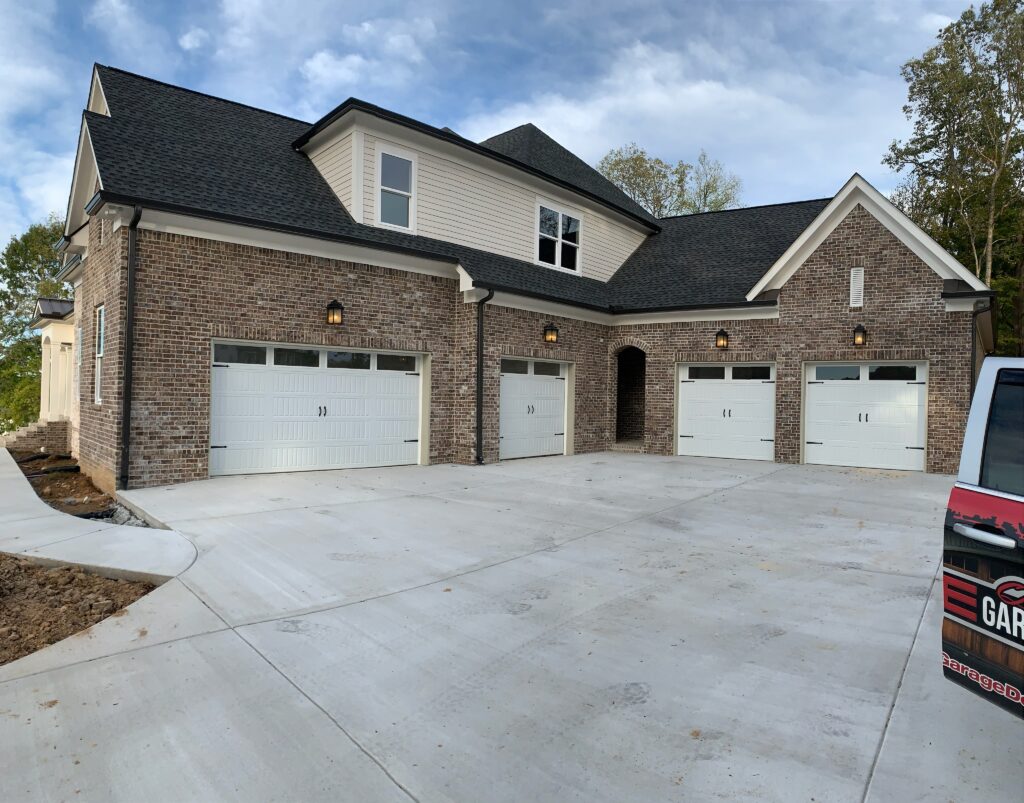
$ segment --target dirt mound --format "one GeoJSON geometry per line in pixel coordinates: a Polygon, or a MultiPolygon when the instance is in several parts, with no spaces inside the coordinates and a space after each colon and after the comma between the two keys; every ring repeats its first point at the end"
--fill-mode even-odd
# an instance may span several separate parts
{"type": "Polygon", "coordinates": [[[0,666],[81,631],[118,612],[154,588],[151,584],[102,578],[72,566],[49,568],[40,566],[23,559],[0,553],[0,666]]]}

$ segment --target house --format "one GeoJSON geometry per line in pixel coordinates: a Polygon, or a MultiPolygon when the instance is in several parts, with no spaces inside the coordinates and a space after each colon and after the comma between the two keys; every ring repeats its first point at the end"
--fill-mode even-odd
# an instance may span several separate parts
{"type": "Polygon", "coordinates": [[[78,421],[71,444],[84,470],[104,489],[174,483],[225,474],[451,462],[467,463],[618,448],[642,452],[950,472],[956,468],[977,356],[991,347],[990,290],[856,174],[833,197],[657,220],[581,160],[529,124],[478,142],[351,98],[313,125],[97,64],[83,117],[67,217],[62,276],[75,287],[78,421]]]}

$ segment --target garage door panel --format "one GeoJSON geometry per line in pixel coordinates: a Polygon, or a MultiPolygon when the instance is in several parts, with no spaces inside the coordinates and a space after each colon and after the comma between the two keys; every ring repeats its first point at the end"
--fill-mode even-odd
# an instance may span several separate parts
{"type": "MultiPolygon", "coordinates": [[[[859,363],[859,379],[824,381],[814,379],[816,366],[808,366],[804,418],[805,445],[804,449],[805,463],[908,470],[924,470],[926,384],[921,381],[883,380],[868,379],[873,371],[868,363],[859,363]]],[[[925,366],[917,365],[911,376],[925,377],[925,366]]]]}
{"type": "Polygon", "coordinates": [[[364,369],[347,369],[230,364],[213,367],[211,381],[211,447],[210,458],[210,475],[412,464],[419,459],[420,399],[420,375],[364,369]]]}
{"type": "MultiPolygon", "coordinates": [[[[563,454],[565,450],[565,380],[556,376],[502,373],[500,383],[499,420],[499,459],[507,459],[558,454],[563,454]]],[[[528,370],[533,371],[533,362],[526,360],[528,370]]]]}
{"type": "MultiPolygon", "coordinates": [[[[688,365],[680,366],[677,420],[679,439],[677,453],[681,455],[745,459],[774,460],[775,385],[773,380],[747,379],[732,379],[733,364],[721,366],[724,379],[689,379],[688,365]]],[[[771,377],[774,368],[761,364],[771,377]]]]}

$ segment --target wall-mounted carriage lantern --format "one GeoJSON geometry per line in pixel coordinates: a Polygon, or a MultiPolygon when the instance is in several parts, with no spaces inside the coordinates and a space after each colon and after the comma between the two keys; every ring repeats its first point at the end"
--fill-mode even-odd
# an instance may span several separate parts
{"type": "Polygon", "coordinates": [[[553,344],[558,342],[559,330],[553,323],[548,323],[543,330],[543,338],[544,342],[553,344]]]}
{"type": "Polygon", "coordinates": [[[724,329],[720,329],[715,336],[715,344],[716,348],[723,349],[727,348],[729,338],[728,334],[724,329]]]}
{"type": "Polygon", "coordinates": [[[326,318],[327,325],[342,325],[344,318],[344,307],[336,298],[327,305],[326,318]]]}
{"type": "Polygon", "coordinates": [[[863,346],[866,342],[867,331],[863,325],[859,324],[855,327],[853,334],[853,344],[858,347],[863,346]]]}

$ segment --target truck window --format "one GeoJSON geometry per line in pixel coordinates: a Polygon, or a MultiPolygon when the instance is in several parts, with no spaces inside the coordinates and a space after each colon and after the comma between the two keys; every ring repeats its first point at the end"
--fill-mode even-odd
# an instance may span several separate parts
{"type": "Polygon", "coordinates": [[[982,459],[980,482],[982,487],[1024,497],[1024,370],[1003,369],[998,373],[989,413],[982,459]]]}

